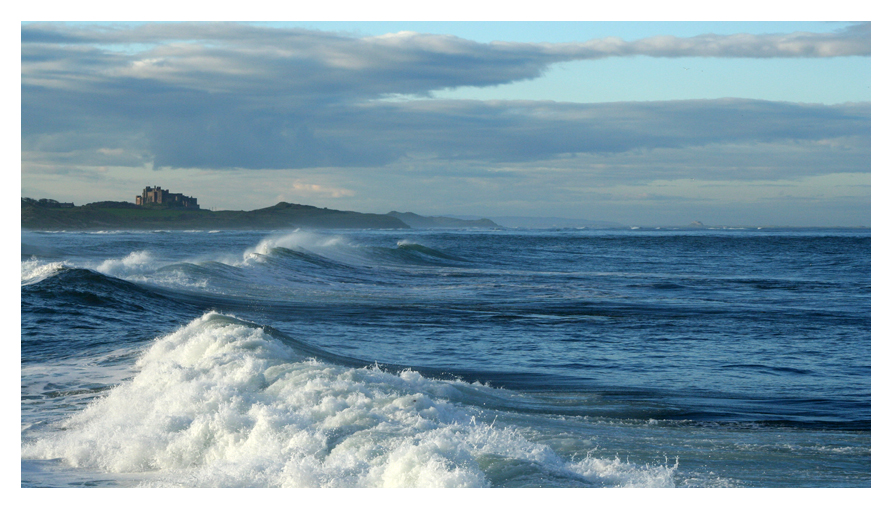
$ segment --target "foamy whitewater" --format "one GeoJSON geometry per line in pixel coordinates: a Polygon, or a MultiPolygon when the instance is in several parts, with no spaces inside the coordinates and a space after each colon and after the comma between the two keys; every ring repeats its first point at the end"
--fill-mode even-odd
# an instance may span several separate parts
{"type": "Polygon", "coordinates": [[[859,230],[660,231],[640,230],[448,230],[303,232],[22,232],[22,486],[221,487],[858,487],[871,483],[870,232],[859,230]]]}

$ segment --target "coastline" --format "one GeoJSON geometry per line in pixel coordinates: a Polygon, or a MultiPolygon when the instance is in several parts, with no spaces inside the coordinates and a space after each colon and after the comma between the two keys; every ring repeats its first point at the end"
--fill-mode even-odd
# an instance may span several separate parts
{"type": "Polygon", "coordinates": [[[102,202],[64,208],[39,206],[23,200],[21,210],[21,229],[61,229],[90,231],[117,228],[140,230],[173,229],[219,229],[234,230],[295,228],[299,227],[336,229],[353,228],[405,229],[411,228],[398,218],[386,215],[345,211],[281,202],[271,207],[248,211],[217,211],[171,207],[146,207],[123,202],[102,202]]]}

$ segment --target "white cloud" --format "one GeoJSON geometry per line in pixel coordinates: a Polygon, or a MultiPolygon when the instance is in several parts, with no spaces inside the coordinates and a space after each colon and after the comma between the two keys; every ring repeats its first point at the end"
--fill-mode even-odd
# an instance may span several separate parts
{"type": "Polygon", "coordinates": [[[291,185],[298,193],[300,195],[308,196],[321,195],[334,198],[351,197],[357,194],[353,191],[348,189],[311,184],[300,181],[296,181],[291,185]]]}

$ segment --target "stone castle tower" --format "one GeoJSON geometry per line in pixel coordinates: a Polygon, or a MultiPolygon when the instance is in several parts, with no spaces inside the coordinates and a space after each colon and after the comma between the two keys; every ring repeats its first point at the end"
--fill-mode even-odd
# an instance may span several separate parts
{"type": "Polygon", "coordinates": [[[136,195],[136,205],[147,205],[151,203],[161,204],[170,206],[196,209],[200,209],[196,198],[191,197],[178,193],[170,193],[168,189],[163,189],[159,186],[153,187],[148,186],[143,190],[142,195],[136,195]]]}

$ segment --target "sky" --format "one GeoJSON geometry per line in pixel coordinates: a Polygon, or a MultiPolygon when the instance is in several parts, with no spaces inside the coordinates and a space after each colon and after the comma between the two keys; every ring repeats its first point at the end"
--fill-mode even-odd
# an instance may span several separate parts
{"type": "Polygon", "coordinates": [[[708,225],[871,226],[871,24],[867,22],[531,22],[134,22],[21,22],[21,196],[81,203],[109,200],[132,202],[145,186],[159,186],[197,198],[203,208],[250,211],[283,201],[361,212],[410,211],[424,215],[567,217],[634,225],[686,225],[696,220],[708,225]]]}

